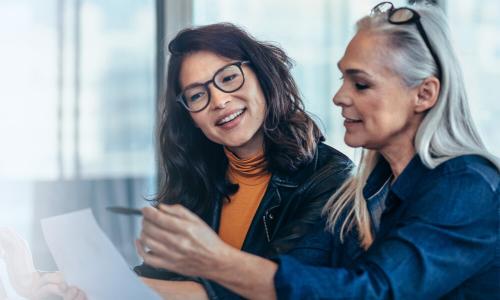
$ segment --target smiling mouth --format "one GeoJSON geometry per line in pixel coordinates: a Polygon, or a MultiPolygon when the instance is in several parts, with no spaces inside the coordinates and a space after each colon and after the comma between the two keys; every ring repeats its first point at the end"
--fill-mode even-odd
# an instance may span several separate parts
{"type": "Polygon", "coordinates": [[[235,112],[227,116],[220,120],[216,123],[216,126],[221,126],[228,123],[232,121],[241,115],[245,110],[246,109],[242,109],[240,110],[235,112]]]}
{"type": "Polygon", "coordinates": [[[363,120],[357,119],[355,119],[345,118],[345,123],[361,123],[362,121],[363,120]]]}

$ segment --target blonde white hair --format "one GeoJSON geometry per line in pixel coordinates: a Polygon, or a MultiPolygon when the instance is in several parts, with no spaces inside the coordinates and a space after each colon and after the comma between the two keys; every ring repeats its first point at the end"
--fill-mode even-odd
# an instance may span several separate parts
{"type": "MultiPolygon", "coordinates": [[[[370,31],[370,33],[381,35],[386,43],[387,55],[392,56],[389,66],[408,87],[415,87],[422,83],[424,79],[433,76],[440,79],[440,92],[437,102],[426,114],[417,131],[414,144],[417,153],[425,166],[433,168],[452,158],[469,154],[476,154],[484,157],[500,168],[499,160],[487,151],[476,129],[470,112],[462,73],[450,39],[450,35],[446,17],[439,7],[427,5],[416,5],[411,7],[421,16],[420,20],[432,47],[440,61],[441,72],[438,76],[438,67],[420,34],[414,24],[396,25],[389,23],[387,13],[381,13],[364,17],[357,22],[357,31],[370,31]]],[[[362,193],[367,179],[380,158],[380,154],[375,150],[366,150],[362,152],[360,163],[355,174],[343,184],[339,190],[329,199],[323,211],[328,219],[327,227],[333,232],[336,228],[340,229],[341,240],[352,227],[357,230],[362,245],[366,250],[373,241],[370,222],[370,216],[362,193]]]]}

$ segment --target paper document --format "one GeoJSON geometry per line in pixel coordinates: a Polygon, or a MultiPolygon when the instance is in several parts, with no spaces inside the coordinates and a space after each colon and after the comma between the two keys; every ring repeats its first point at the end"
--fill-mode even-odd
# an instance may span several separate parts
{"type": "Polygon", "coordinates": [[[86,209],[42,220],[42,229],[49,248],[58,267],[63,273],[68,284],[76,286],[85,292],[89,300],[130,299],[162,299],[153,290],[146,286],[130,268],[126,262],[98,225],[90,209],[86,209]]]}

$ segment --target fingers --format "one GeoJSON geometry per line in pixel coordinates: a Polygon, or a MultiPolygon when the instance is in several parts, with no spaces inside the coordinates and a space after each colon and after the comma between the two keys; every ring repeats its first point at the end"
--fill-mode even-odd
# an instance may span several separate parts
{"type": "Polygon", "coordinates": [[[61,297],[65,300],[87,300],[86,296],[84,292],[78,288],[73,286],[68,286],[61,272],[41,272],[37,284],[34,290],[34,299],[44,299],[50,296],[54,296],[55,295],[61,297]]]}
{"type": "Polygon", "coordinates": [[[64,290],[57,284],[47,284],[45,285],[40,287],[33,292],[34,299],[44,299],[50,296],[56,295],[62,297],[64,296],[65,288],[64,290]]]}
{"type": "Polygon", "coordinates": [[[59,284],[63,287],[66,288],[66,284],[63,276],[61,272],[39,272],[40,277],[39,277],[37,286],[42,286],[48,284],[59,284]]]}
{"type": "Polygon", "coordinates": [[[147,207],[142,209],[143,215],[143,228],[146,221],[165,230],[171,230],[176,227],[175,223],[178,219],[174,216],[169,214],[158,210],[158,209],[151,207],[147,207]]]}
{"type": "Polygon", "coordinates": [[[64,296],[64,293],[67,288],[67,284],[66,284],[62,275],[60,272],[39,272],[38,278],[35,284],[32,289],[35,299],[43,299],[49,296],[53,295],[64,296]]]}
{"type": "Polygon", "coordinates": [[[145,249],[144,251],[144,247],[143,245],[139,239],[137,239],[136,241],[135,239],[135,244],[137,252],[137,253],[140,257],[144,257],[144,256],[146,253],[145,249]]]}
{"type": "Polygon", "coordinates": [[[181,220],[166,214],[159,212],[163,216],[159,217],[165,219],[163,224],[171,224],[165,228],[157,225],[157,223],[151,222],[146,218],[143,221],[143,226],[140,237],[141,244],[149,249],[159,256],[173,256],[169,253],[189,254],[185,252],[197,244],[198,235],[192,232],[202,231],[209,226],[202,222],[195,222],[188,220],[181,220]]]}
{"type": "Polygon", "coordinates": [[[166,261],[175,261],[181,258],[187,254],[185,249],[182,248],[182,246],[190,242],[184,238],[174,235],[170,234],[166,234],[166,237],[163,239],[158,239],[157,237],[151,236],[142,231],[140,238],[136,241],[136,245],[139,255],[144,258],[147,255],[151,256],[160,257],[166,261]],[[149,249],[151,251],[146,251],[145,249],[149,249]]]}
{"type": "Polygon", "coordinates": [[[158,209],[163,212],[181,219],[193,219],[193,217],[197,217],[196,215],[189,210],[183,206],[178,204],[174,205],[172,205],[160,204],[158,209]]]}
{"type": "Polygon", "coordinates": [[[176,232],[185,227],[186,223],[197,223],[202,222],[200,218],[195,214],[190,211],[181,205],[168,205],[160,204],[158,209],[151,207],[147,207],[142,209],[144,220],[152,223],[166,230],[172,231],[176,232]]]}
{"type": "Polygon", "coordinates": [[[180,205],[160,205],[158,209],[152,208],[144,208],[143,211],[144,218],[142,231],[140,237],[136,242],[137,251],[147,265],[159,268],[163,268],[188,275],[192,275],[199,271],[199,270],[192,266],[202,257],[206,257],[208,254],[213,252],[215,246],[219,244],[219,239],[216,233],[204,222],[196,215],[180,205]],[[144,251],[149,248],[152,251],[144,251]]]}
{"type": "Polygon", "coordinates": [[[63,299],[66,300],[85,300],[87,299],[85,293],[81,290],[77,288],[72,286],[73,287],[69,287],[65,293],[64,292],[63,299]]]}
{"type": "Polygon", "coordinates": [[[142,245],[148,248],[155,253],[160,254],[164,254],[168,253],[168,249],[172,244],[168,238],[166,239],[162,239],[161,241],[156,237],[151,236],[147,234],[143,231],[141,234],[140,239],[142,245]]]}
{"type": "Polygon", "coordinates": [[[158,222],[150,221],[146,215],[143,220],[142,229],[140,237],[142,243],[150,249],[157,253],[165,252],[168,248],[176,245],[177,235],[182,232],[190,225],[188,224],[181,225],[177,223],[186,223],[182,220],[179,220],[171,216],[152,208],[155,215],[161,220],[162,226],[158,226],[158,222]]]}
{"type": "Polygon", "coordinates": [[[166,259],[160,258],[153,254],[155,252],[146,252],[144,249],[144,245],[140,240],[136,240],[136,248],[139,256],[143,258],[144,262],[148,265],[158,268],[163,268],[168,269],[172,271],[174,271],[166,259]]]}
{"type": "Polygon", "coordinates": [[[168,236],[176,232],[177,231],[172,231],[172,226],[166,228],[159,226],[156,224],[152,222],[147,219],[144,219],[142,223],[142,232],[147,234],[148,235],[156,237],[162,239],[168,238],[168,236]]]}

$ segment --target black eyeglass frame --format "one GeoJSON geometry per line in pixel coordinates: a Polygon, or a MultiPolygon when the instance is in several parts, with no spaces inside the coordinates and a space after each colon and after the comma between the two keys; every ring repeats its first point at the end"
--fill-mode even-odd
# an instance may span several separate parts
{"type": "Polygon", "coordinates": [[[203,86],[207,93],[208,99],[205,105],[201,108],[196,110],[192,110],[188,105],[185,100],[183,95],[187,89],[183,90],[176,98],[176,102],[180,103],[184,108],[190,112],[194,113],[199,112],[205,109],[209,104],[211,100],[211,95],[210,90],[208,87],[211,82],[219,90],[225,93],[231,93],[236,91],[240,89],[244,85],[245,81],[245,73],[243,72],[242,65],[252,63],[249,61],[239,61],[230,63],[222,67],[215,72],[211,80],[206,81],[205,83],[189,87],[188,90],[194,87],[203,86]],[[225,90],[216,84],[215,78],[222,72],[231,66],[235,66],[239,68],[243,79],[239,86],[231,90],[225,90]]]}
{"type": "Polygon", "coordinates": [[[441,81],[441,76],[442,72],[441,63],[438,57],[430,43],[427,35],[422,25],[420,20],[421,16],[418,12],[408,7],[403,7],[395,8],[392,2],[386,1],[378,4],[372,8],[372,14],[375,14],[387,12],[388,14],[388,22],[395,25],[415,24],[431,55],[436,63],[438,71],[438,77],[441,81]],[[406,20],[400,21],[395,21],[391,19],[397,12],[402,10],[406,10],[411,12],[411,17],[406,20]],[[378,9],[386,5],[390,5],[388,9],[384,10],[378,9]]]}

